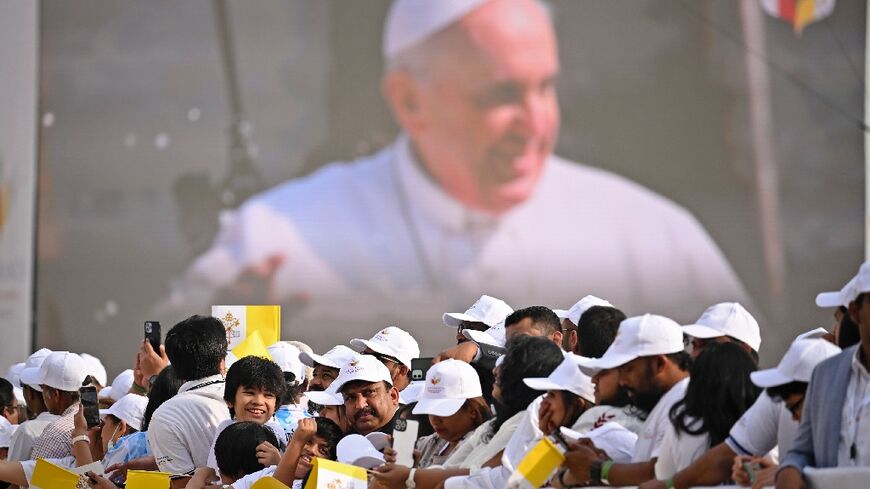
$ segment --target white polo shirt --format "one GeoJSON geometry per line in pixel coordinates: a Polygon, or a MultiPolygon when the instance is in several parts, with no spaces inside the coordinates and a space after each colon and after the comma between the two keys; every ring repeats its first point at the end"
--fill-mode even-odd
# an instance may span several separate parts
{"type": "Polygon", "coordinates": [[[672,406],[678,401],[684,397],[689,381],[688,377],[672,386],[662,397],[655,406],[643,424],[639,433],[632,462],[646,462],[658,457],[659,451],[670,424],[669,414],[672,406]]]}
{"type": "Polygon", "coordinates": [[[224,388],[224,380],[220,374],[209,377],[187,382],[182,385],[178,394],[161,405],[153,414],[147,434],[149,443],[153,452],[160,471],[176,474],[190,474],[196,467],[206,467],[210,449],[218,426],[221,422],[230,418],[229,411],[223,398],[224,388]]]}
{"type": "Polygon", "coordinates": [[[764,390],[753,404],[734,425],[730,431],[725,443],[738,455],[764,456],[773,450],[778,446],[778,454],[784,454],[788,452],[797,434],[799,424],[795,421],[783,402],[775,402],[764,390]]]}
{"type": "Polygon", "coordinates": [[[46,411],[41,413],[34,419],[21,424],[11,439],[7,459],[10,461],[22,461],[30,459],[33,446],[35,439],[41,435],[44,430],[50,423],[59,418],[58,416],[46,411]]]}

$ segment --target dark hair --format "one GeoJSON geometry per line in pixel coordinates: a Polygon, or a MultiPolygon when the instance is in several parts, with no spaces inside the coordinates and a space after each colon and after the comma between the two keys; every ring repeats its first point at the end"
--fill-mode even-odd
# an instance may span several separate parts
{"type": "Polygon", "coordinates": [[[767,388],[766,391],[769,397],[775,401],[778,402],[782,401],[794,394],[799,394],[804,395],[808,387],[809,383],[800,381],[792,381],[792,382],[778,386],[767,388]]]}
{"type": "Polygon", "coordinates": [[[564,358],[562,350],[547,338],[522,335],[513,338],[506,344],[506,353],[503,362],[499,368],[499,384],[501,392],[501,399],[498,406],[496,418],[493,424],[493,433],[497,431],[505,421],[517,413],[526,409],[535,399],[541,395],[541,391],[535,390],[529,387],[522,380],[529,377],[546,377],[561,364],[564,358]]]}
{"type": "Polygon", "coordinates": [[[317,425],[316,436],[326,440],[328,447],[328,453],[326,457],[331,460],[337,460],[336,448],[337,450],[337,444],[344,435],[340,428],[335,422],[330,419],[321,417],[314,418],[317,425]]]}
{"type": "MultiPolygon", "coordinates": [[[[137,430],[130,425],[128,423],[127,426],[126,430],[122,435],[124,436],[132,434],[137,432],[137,430]]],[[[116,416],[111,414],[107,414],[106,417],[111,418],[111,419],[114,423],[114,424],[118,425],[124,420],[122,420],[116,416]]]]}
{"type": "Polygon", "coordinates": [[[257,461],[256,449],[263,441],[268,442],[274,446],[278,446],[277,437],[271,428],[254,422],[237,422],[229,425],[220,433],[215,441],[214,451],[217,464],[221,473],[230,477],[237,479],[266,468],[257,461]]]}
{"type": "Polygon", "coordinates": [[[860,334],[858,326],[852,319],[847,308],[841,305],[839,309],[842,315],[842,319],[840,320],[839,329],[837,337],[837,344],[841,349],[845,349],[860,342],[860,334]]]}
{"type": "Polygon", "coordinates": [[[18,404],[14,394],[13,385],[7,379],[0,377],[0,410],[7,408],[16,408],[18,404]]]}
{"type": "Polygon", "coordinates": [[[755,401],[761,390],[751,382],[750,375],[757,367],[750,355],[738,344],[728,342],[707,345],[693,363],[691,368],[689,384],[684,398],[678,401],[672,406],[669,415],[678,435],[682,432],[692,435],[707,433],[710,438],[709,447],[715,446],[724,441],[732,427],[743,414],[755,401]]]}
{"type": "MultiPolygon", "coordinates": [[[[228,403],[235,403],[236,394],[240,388],[246,388],[257,389],[274,394],[277,408],[279,400],[283,398],[286,390],[284,375],[280,367],[274,362],[268,359],[255,356],[248,356],[240,359],[231,366],[227,372],[224,393],[224,400],[228,403]]],[[[231,417],[235,417],[234,409],[230,408],[231,417]]]]}
{"type": "Polygon", "coordinates": [[[586,310],[579,318],[577,327],[578,343],[577,347],[579,355],[590,358],[601,358],[615,339],[619,325],[627,317],[622,311],[613,307],[605,306],[593,306],[586,310]]]}
{"type": "Polygon", "coordinates": [[[224,327],[220,320],[213,317],[194,315],[180,322],[171,328],[165,337],[165,349],[171,363],[174,367],[176,375],[181,379],[188,381],[200,379],[221,373],[221,362],[226,356],[228,344],[224,327]]]}
{"type": "Polygon", "coordinates": [[[158,407],[177,394],[179,389],[184,382],[175,375],[175,371],[172,365],[167,365],[157,376],[148,393],[148,402],[144,411],[141,429],[147,431],[152,416],[158,407]]]}
{"type": "Polygon", "coordinates": [[[539,330],[545,335],[549,335],[561,331],[561,324],[557,315],[550,309],[544,306],[532,306],[517,310],[510,314],[505,320],[505,328],[512,326],[527,318],[531,320],[535,328],[539,330]]]}
{"type": "MultiPolygon", "coordinates": [[[[685,351],[681,351],[674,353],[665,355],[676,364],[679,369],[685,371],[689,371],[692,364],[692,359],[690,354],[685,351]]],[[[757,369],[757,362],[753,362],[755,363],[757,369]]]]}

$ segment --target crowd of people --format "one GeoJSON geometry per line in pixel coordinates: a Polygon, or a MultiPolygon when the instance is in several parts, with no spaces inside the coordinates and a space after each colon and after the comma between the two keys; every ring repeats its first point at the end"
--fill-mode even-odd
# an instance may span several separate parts
{"type": "Polygon", "coordinates": [[[607,300],[587,295],[566,311],[535,305],[515,310],[497,297],[483,296],[464,312],[443,314],[444,334],[455,334],[457,345],[426,359],[412,334],[392,325],[365,339],[355,338],[320,355],[298,341],[279,341],[262,353],[238,358],[228,351],[225,326],[215,317],[193,315],[172,327],[157,352],[146,339],[135,354],[135,367],[118,375],[109,386],[105,369],[96,356],[41,349],[10,369],[9,378],[0,380],[0,444],[5,460],[0,463],[0,480],[15,487],[29,487],[39,457],[64,467],[79,467],[101,460],[105,473],[87,472],[92,487],[121,488],[130,469],[172,473],[171,488],[249,487],[261,478],[272,477],[290,487],[303,488],[318,458],[364,467],[373,488],[505,488],[531,448],[547,436],[562,447],[565,459],[546,484],[556,488],[602,485],[677,488],[735,483],[746,486],[803,487],[805,467],[858,467],[870,464],[867,421],[870,349],[870,261],[838,292],[820,294],[816,303],[833,308],[836,321],[831,331],[819,327],[797,336],[775,369],[757,370],[761,327],[739,302],[714,303],[690,326],[651,313],[630,318],[607,300]],[[88,427],[79,392],[92,386],[99,391],[101,423],[88,427]],[[392,441],[416,425],[415,449],[403,453],[392,441]]]}

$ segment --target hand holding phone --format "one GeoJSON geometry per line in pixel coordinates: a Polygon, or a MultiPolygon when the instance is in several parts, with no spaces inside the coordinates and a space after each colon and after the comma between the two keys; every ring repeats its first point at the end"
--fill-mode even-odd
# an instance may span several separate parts
{"type": "Polygon", "coordinates": [[[413,467],[414,463],[414,450],[419,429],[419,422],[415,420],[408,420],[398,419],[395,424],[393,434],[393,448],[396,452],[396,464],[413,467]]]}
{"type": "Polygon", "coordinates": [[[157,321],[145,321],[144,326],[144,338],[149,341],[150,344],[155,353],[160,354],[161,334],[161,324],[157,321]]]}
{"type": "Polygon", "coordinates": [[[88,429],[100,425],[100,421],[99,408],[96,388],[93,386],[86,386],[79,389],[81,401],[84,409],[84,416],[88,429]]]}

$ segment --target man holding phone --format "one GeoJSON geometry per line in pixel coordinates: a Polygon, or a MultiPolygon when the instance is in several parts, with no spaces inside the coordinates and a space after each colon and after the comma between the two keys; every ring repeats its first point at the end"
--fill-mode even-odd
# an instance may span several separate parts
{"type": "Polygon", "coordinates": [[[73,440],[71,435],[74,427],[74,416],[78,412],[80,396],[79,391],[88,376],[86,363],[78,355],[68,352],[52,352],[45,359],[39,369],[35,383],[40,386],[46,406],[49,412],[60,417],[48,425],[34,443],[30,459],[45,458],[62,458],[72,455],[71,444],[80,440],[73,440]]]}

